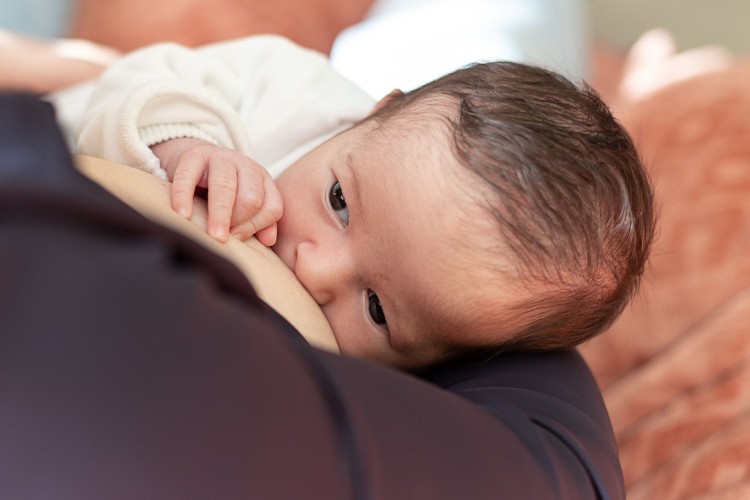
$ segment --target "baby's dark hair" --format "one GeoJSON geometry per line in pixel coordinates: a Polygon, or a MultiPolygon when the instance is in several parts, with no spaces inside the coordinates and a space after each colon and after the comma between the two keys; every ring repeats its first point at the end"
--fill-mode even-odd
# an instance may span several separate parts
{"type": "Polygon", "coordinates": [[[502,346],[486,346],[507,350],[547,350],[573,347],[605,330],[618,317],[639,286],[653,237],[655,223],[652,186],[631,138],[594,90],[585,84],[578,86],[558,74],[533,66],[509,62],[494,62],[468,66],[405,94],[396,96],[371,117],[382,122],[433,97],[448,98],[457,104],[448,120],[456,160],[487,183],[496,195],[486,209],[496,221],[521,275],[530,282],[541,284],[543,292],[513,310],[521,325],[502,346]]]}

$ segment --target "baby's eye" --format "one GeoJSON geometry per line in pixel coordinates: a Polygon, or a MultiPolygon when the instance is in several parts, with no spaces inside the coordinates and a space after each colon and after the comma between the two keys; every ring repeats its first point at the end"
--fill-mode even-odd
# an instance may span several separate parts
{"type": "Polygon", "coordinates": [[[331,207],[344,225],[348,225],[349,219],[349,214],[346,201],[340,184],[337,180],[331,188],[329,192],[329,202],[331,207]]]}
{"type": "Polygon", "coordinates": [[[376,324],[381,325],[387,325],[387,323],[380,301],[378,297],[371,289],[368,293],[368,307],[369,313],[372,319],[376,324]]]}

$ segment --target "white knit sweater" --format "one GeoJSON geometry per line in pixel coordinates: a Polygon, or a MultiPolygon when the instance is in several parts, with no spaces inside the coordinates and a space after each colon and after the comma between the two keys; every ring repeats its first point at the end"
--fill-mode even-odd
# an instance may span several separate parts
{"type": "Polygon", "coordinates": [[[76,153],[99,157],[136,167],[164,178],[166,174],[148,147],[164,140],[179,137],[196,137],[242,152],[267,168],[274,177],[295,160],[335,133],[363,118],[372,108],[374,100],[359,88],[333,70],[324,55],[300,47],[278,36],[262,35],[192,49],[172,43],[154,45],[131,53],[113,65],[97,80],[49,97],[57,109],[59,120],[76,153]]]}

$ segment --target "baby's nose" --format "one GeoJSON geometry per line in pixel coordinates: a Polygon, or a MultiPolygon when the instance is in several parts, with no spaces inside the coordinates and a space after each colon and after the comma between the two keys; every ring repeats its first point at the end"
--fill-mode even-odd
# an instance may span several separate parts
{"type": "Polygon", "coordinates": [[[310,242],[302,242],[297,246],[296,259],[294,271],[299,280],[320,306],[325,305],[329,303],[342,293],[347,283],[349,283],[354,275],[351,259],[347,256],[346,252],[330,252],[320,246],[310,242]]]}

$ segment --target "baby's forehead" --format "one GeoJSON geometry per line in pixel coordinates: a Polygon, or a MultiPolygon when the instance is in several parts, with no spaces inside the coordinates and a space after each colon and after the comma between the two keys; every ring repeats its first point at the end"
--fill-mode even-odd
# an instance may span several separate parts
{"type": "Polygon", "coordinates": [[[416,357],[418,350],[429,347],[492,342],[504,333],[503,322],[491,318],[521,295],[499,270],[513,269],[513,263],[506,260],[500,233],[485,206],[492,194],[475,174],[459,164],[453,155],[447,135],[436,120],[420,117],[399,122],[400,129],[388,126],[365,131],[362,141],[351,153],[351,171],[357,182],[349,182],[348,176],[343,176],[343,189],[356,184],[358,189],[351,188],[350,232],[356,241],[357,261],[368,280],[367,285],[377,293],[384,305],[389,325],[407,333],[416,357]],[[498,328],[488,329],[479,326],[490,321],[498,328]]]}
{"type": "MultiPolygon", "coordinates": [[[[472,217],[465,208],[453,205],[433,210],[426,206],[423,214],[426,218],[410,217],[407,212],[399,223],[399,229],[385,234],[380,243],[385,246],[404,246],[405,241],[408,248],[393,257],[401,261],[397,277],[393,277],[391,293],[397,313],[407,329],[413,332],[418,341],[415,348],[433,344],[447,347],[495,344],[509,331],[509,310],[528,294],[523,281],[518,279],[516,263],[503,248],[503,242],[493,222],[481,212],[472,217]]],[[[457,203],[452,197],[446,203],[457,203]]]]}
{"type": "MultiPolygon", "coordinates": [[[[439,350],[447,354],[472,348],[499,346],[508,341],[518,326],[514,312],[524,301],[528,300],[530,291],[517,288],[518,284],[508,276],[499,273],[495,270],[483,267],[486,261],[483,257],[468,265],[464,263],[472,258],[464,256],[451,266],[433,268],[431,273],[422,273],[414,278],[426,286],[419,294],[410,289],[400,313],[405,322],[404,327],[412,331],[415,342],[412,348],[416,354],[425,349],[439,350]]],[[[456,252],[461,252],[460,248],[451,248],[456,252]]]]}
{"type": "Polygon", "coordinates": [[[439,178],[444,178],[448,175],[466,169],[456,160],[452,121],[446,114],[409,107],[385,119],[373,119],[373,125],[363,137],[358,151],[381,159],[381,168],[399,168],[409,172],[427,173],[439,178]]]}
{"type": "Polygon", "coordinates": [[[400,131],[413,132],[417,130],[431,130],[435,132],[440,131],[446,134],[446,139],[452,134],[459,112],[459,100],[445,95],[437,94],[422,97],[414,101],[404,105],[395,110],[384,113],[375,119],[378,123],[380,128],[387,129],[391,127],[400,131]]]}

